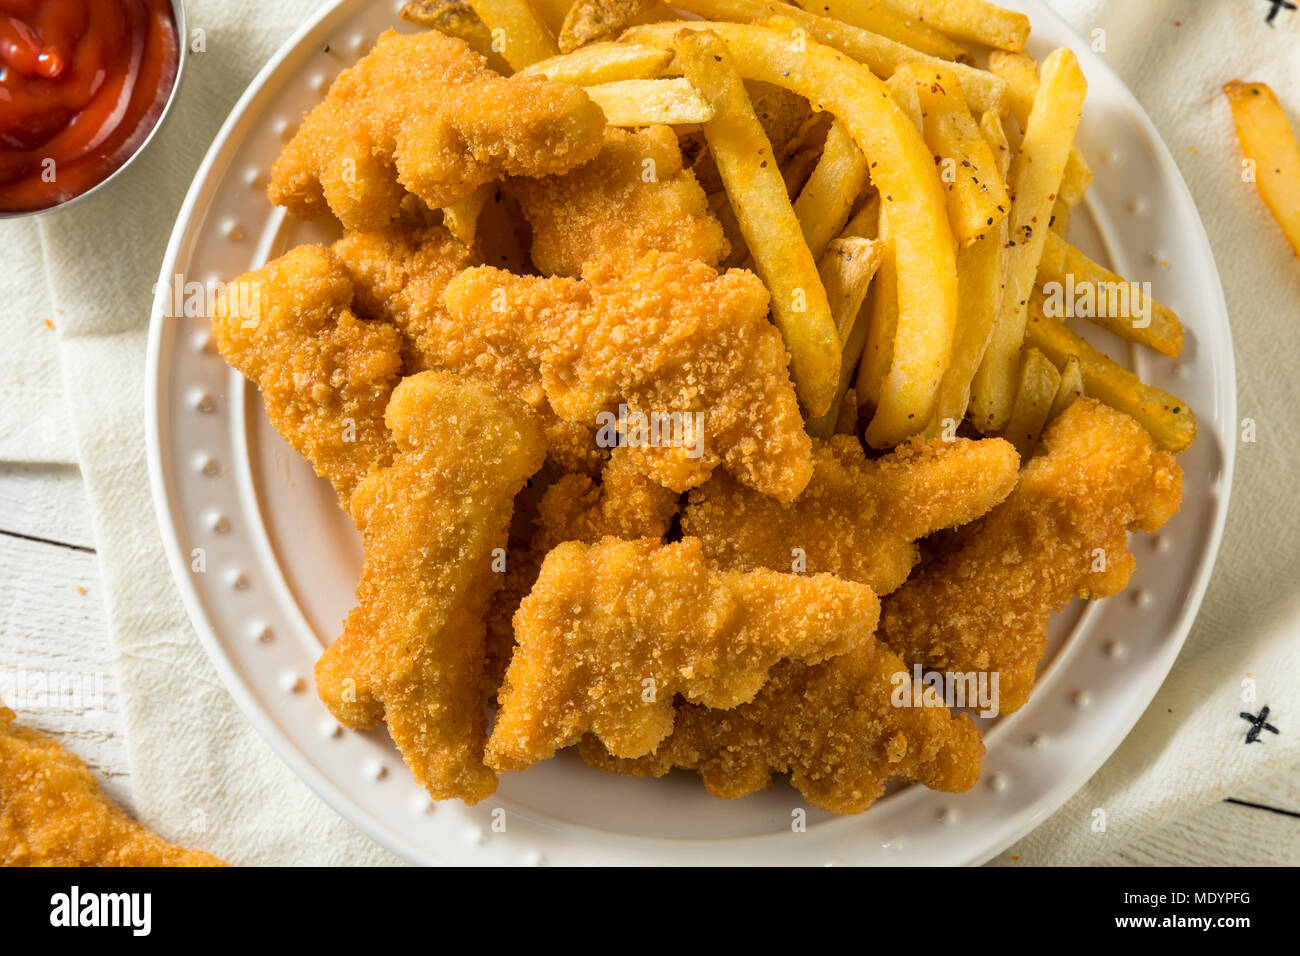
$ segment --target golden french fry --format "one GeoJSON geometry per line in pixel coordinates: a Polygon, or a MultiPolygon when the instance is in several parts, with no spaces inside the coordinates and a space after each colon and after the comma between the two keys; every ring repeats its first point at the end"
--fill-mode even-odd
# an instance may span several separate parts
{"type": "Polygon", "coordinates": [[[611,40],[660,5],[660,0],[576,0],[567,12],[558,35],[558,44],[561,51],[567,53],[593,41],[611,40]]]}
{"type": "Polygon", "coordinates": [[[842,351],[830,305],[813,258],[806,245],[773,152],[751,104],[726,42],[713,33],[682,31],[674,45],[686,76],[713,110],[713,117],[704,124],[704,133],[757,269],[772,296],[772,314],[791,354],[791,370],[797,393],[811,418],[826,413],[835,394],[842,351]]]}
{"type": "Polygon", "coordinates": [[[1300,146],[1273,91],[1263,83],[1250,83],[1234,80],[1223,87],[1232,111],[1238,137],[1247,165],[1243,167],[1243,181],[1246,169],[1252,171],[1258,191],[1295,251],[1300,256],[1300,146]]]}
{"type": "Polygon", "coordinates": [[[806,429],[811,436],[826,438],[832,433],[841,417],[841,407],[858,363],[866,336],[866,318],[863,305],[868,289],[881,261],[884,244],[878,240],[859,237],[842,237],[830,242],[819,263],[819,271],[836,323],[842,347],[842,355],[836,394],[826,414],[808,421],[806,429]]]}
{"type": "MultiPolygon", "coordinates": [[[[1026,128],[1033,101],[1038,87],[1038,63],[1025,54],[994,51],[989,54],[989,69],[1007,82],[1007,105],[1022,130],[1026,128]]],[[[1060,197],[1071,207],[1076,206],[1081,202],[1092,179],[1092,172],[1077,146],[1072,145],[1069,158],[1060,188],[1060,197]]]]}
{"type": "Polygon", "coordinates": [[[867,160],[843,125],[837,122],[830,128],[820,160],[794,203],[794,211],[800,223],[806,243],[814,257],[819,259],[832,239],[844,229],[853,206],[868,181],[867,160]]]}
{"type": "Polygon", "coordinates": [[[479,217],[484,207],[498,187],[494,181],[481,185],[467,196],[447,207],[443,208],[443,224],[453,236],[468,246],[475,241],[479,217]]]}
{"type": "Polygon", "coordinates": [[[507,76],[511,71],[510,66],[502,56],[493,50],[491,32],[467,0],[413,0],[403,7],[400,16],[409,22],[463,39],[475,51],[486,59],[490,68],[507,76]]]}
{"type": "Polygon", "coordinates": [[[959,80],[951,70],[909,63],[891,78],[891,86],[898,77],[911,78],[915,84],[922,115],[925,140],[935,157],[946,194],[950,220],[954,235],[963,246],[986,234],[1007,215],[1010,201],[994,155],[969,111],[959,80]]]}
{"type": "Polygon", "coordinates": [[[1029,458],[1038,442],[1061,384],[1062,376],[1054,364],[1037,348],[1028,348],[1023,353],[1016,399],[1003,436],[1014,445],[1023,462],[1029,458]]]}
{"type": "Polygon", "coordinates": [[[1085,395],[1081,363],[1077,357],[1070,356],[1061,372],[1061,378],[1059,387],[1048,416],[1049,423],[1057,417],[1077,399],[1085,395]]]}
{"type": "Polygon", "coordinates": [[[903,64],[885,83],[892,97],[917,130],[924,138],[924,118],[916,82],[917,75],[911,68],[911,64],[903,64]]]}
{"type": "Polygon", "coordinates": [[[551,80],[587,86],[634,79],[650,80],[660,77],[673,58],[672,52],[660,48],[611,41],[592,43],[574,51],[534,63],[519,71],[520,76],[539,75],[551,80]]]}
{"type": "MultiPolygon", "coordinates": [[[[858,404],[854,390],[851,386],[846,391],[840,403],[840,412],[832,434],[857,435],[859,431],[858,424],[858,404]]],[[[861,321],[865,322],[865,317],[861,321]]]]}
{"type": "Polygon", "coordinates": [[[957,72],[974,107],[981,111],[1001,107],[1006,85],[1002,79],[987,71],[929,56],[888,38],[773,0],[676,0],[672,6],[720,23],[685,21],[652,24],[630,28],[623,38],[649,42],[649,37],[659,37],[661,43],[679,29],[713,28],[726,23],[750,24],[769,18],[788,20],[798,25],[803,34],[786,37],[797,44],[813,41],[833,48],[862,63],[880,78],[890,77],[904,62],[921,62],[946,64],[957,72]]]}
{"type": "Polygon", "coordinates": [[[574,0],[528,0],[532,5],[552,36],[558,36],[569,10],[573,6],[574,0]]]}
{"type": "Polygon", "coordinates": [[[1026,16],[980,0],[881,0],[898,12],[916,19],[947,36],[1009,51],[1018,51],[1023,49],[1030,33],[1030,21],[1026,16]]]}
{"type": "Polygon", "coordinates": [[[1073,52],[1062,47],[1048,56],[1019,153],[1013,158],[1010,176],[1012,203],[1009,230],[1005,289],[989,345],[973,382],[969,417],[982,432],[999,431],[1005,426],[1014,402],[1027,310],[1044,244],[1050,233],[1049,223],[1086,93],[1086,83],[1073,52]]]}
{"type": "MultiPolygon", "coordinates": [[[[934,418],[926,432],[928,436],[954,435],[969,406],[972,381],[988,346],[1002,298],[1009,220],[1005,216],[983,236],[957,252],[958,319],[951,360],[940,387],[934,418]]],[[[995,111],[988,111],[981,117],[980,131],[996,160],[997,173],[1005,179],[1010,163],[1010,154],[1000,117],[995,111]]]]}
{"type": "Polygon", "coordinates": [[[670,79],[624,80],[583,87],[587,94],[604,111],[608,125],[623,127],[637,127],[661,124],[669,125],[703,123],[714,118],[715,110],[684,77],[677,77],[670,79]]]}
{"type": "Polygon", "coordinates": [[[860,208],[852,217],[840,233],[841,237],[879,238],[879,222],[880,198],[878,193],[872,192],[862,203],[860,208]]]}
{"type": "Polygon", "coordinates": [[[809,12],[848,24],[904,44],[912,49],[947,60],[957,60],[967,55],[965,50],[958,44],[920,22],[903,17],[885,3],[874,0],[794,0],[798,5],[809,12]]]}
{"type": "Polygon", "coordinates": [[[743,78],[780,85],[805,97],[840,120],[868,159],[870,174],[884,207],[897,211],[890,221],[899,306],[898,333],[900,340],[872,422],[867,429],[866,440],[879,447],[895,444],[922,429],[931,416],[939,381],[948,363],[957,311],[954,243],[934,162],[917,130],[893,101],[883,83],[864,66],[836,50],[810,40],[794,43],[788,34],[749,24],[680,22],[635,27],[625,35],[635,42],[654,43],[670,27],[689,30],[707,29],[722,37],[732,52],[743,78]],[[870,157],[889,157],[871,167],[870,157]]]}
{"type": "Polygon", "coordinates": [[[1059,196],[1053,208],[1052,215],[1049,226],[1056,235],[1063,237],[1067,236],[1072,215],[1072,206],[1065,201],[1063,197],[1059,196]]]}
{"type": "Polygon", "coordinates": [[[1195,415],[1182,400],[1142,381],[1137,375],[1106,357],[1057,319],[1047,317],[1043,312],[1041,298],[1036,297],[1031,303],[1025,338],[1026,344],[1040,350],[1058,366],[1062,366],[1072,357],[1078,360],[1087,394],[1131,416],[1146,428],[1160,448],[1175,453],[1185,450],[1194,441],[1197,429],[1195,415]]]}
{"type": "Polygon", "coordinates": [[[1126,279],[1094,262],[1053,231],[1046,238],[1036,278],[1045,295],[1045,309],[1052,317],[1083,317],[1127,340],[1144,345],[1171,357],[1179,356],[1184,342],[1184,331],[1177,314],[1144,292],[1140,284],[1126,279]]]}
{"type": "Polygon", "coordinates": [[[470,4],[488,29],[494,41],[493,45],[515,71],[532,63],[557,55],[559,50],[543,22],[527,0],[469,0],[470,4]]]}

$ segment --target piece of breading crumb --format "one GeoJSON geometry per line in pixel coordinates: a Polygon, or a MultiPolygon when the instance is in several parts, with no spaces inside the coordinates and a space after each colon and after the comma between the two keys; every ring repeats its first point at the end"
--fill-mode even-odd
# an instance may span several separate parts
{"type": "Polygon", "coordinates": [[[652,751],[673,729],[675,695],[710,707],[730,708],[754,699],[776,662],[787,658],[815,662],[868,643],[877,620],[878,600],[867,586],[824,575],[802,576],[767,571],[722,572],[710,567],[696,538],[667,545],[653,538],[632,542],[608,536],[593,546],[569,541],[549,551],[537,582],[515,615],[516,646],[500,696],[501,707],[488,745],[487,762],[497,769],[521,770],[592,733],[616,756],[636,757],[652,751]]]}

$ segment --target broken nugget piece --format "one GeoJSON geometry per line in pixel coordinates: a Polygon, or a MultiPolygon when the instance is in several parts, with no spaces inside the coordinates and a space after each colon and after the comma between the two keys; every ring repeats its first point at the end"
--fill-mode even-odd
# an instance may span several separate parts
{"type": "Polygon", "coordinates": [[[84,761],[51,737],[16,724],[16,713],[0,704],[0,866],[225,866],[222,860],[204,852],[171,844],[131,818],[104,795],[84,761]]]}
{"type": "Polygon", "coordinates": [[[978,778],[984,747],[980,731],[967,715],[955,715],[945,706],[899,706],[899,701],[912,701],[911,677],[903,660],[878,641],[871,640],[849,652],[813,666],[783,661],[753,701],[725,711],[687,703],[678,707],[673,733],[652,753],[637,759],[619,759],[592,735],[583,739],[579,752],[595,769],[633,776],[661,776],[676,768],[698,771],[709,793],[724,798],[742,797],[768,786],[774,774],[789,773],[793,784],[814,807],[841,814],[861,813],[883,794],[889,781],[919,782],[932,789],[955,793],[969,789],[978,778]]]}
{"type": "Polygon", "coordinates": [[[516,646],[500,695],[500,709],[487,749],[487,763],[499,770],[522,770],[577,741],[589,730],[616,756],[635,757],[651,752],[673,729],[675,696],[713,708],[731,708],[754,698],[777,662],[787,658],[812,662],[846,652],[870,640],[878,614],[878,600],[868,587],[828,575],[798,576],[768,571],[720,572],[710,566],[696,538],[666,545],[652,538],[632,542],[607,536],[595,545],[565,542],[548,553],[537,582],[515,615],[516,646]]]}
{"type": "Polygon", "coordinates": [[[678,138],[670,127],[656,126],[634,131],[612,128],[606,131],[604,146],[597,157],[560,176],[512,181],[511,188],[532,228],[532,263],[544,274],[579,276],[585,263],[596,260],[627,260],[651,250],[672,252],[716,266],[730,251],[721,225],[710,209],[707,198],[690,169],[684,169],[678,138]]]}
{"type": "Polygon", "coordinates": [[[488,602],[501,577],[492,566],[496,549],[505,549],[514,497],[545,459],[545,441],[526,410],[480,384],[430,370],[405,379],[394,392],[385,416],[397,450],[391,465],[372,472],[354,492],[352,512],[364,539],[365,557],[355,608],[347,618],[342,635],[324,652],[315,669],[318,693],[340,723],[365,730],[383,720],[416,779],[436,800],[456,797],[473,804],[495,791],[495,775],[484,763],[484,618],[488,602]]]}
{"type": "Polygon", "coordinates": [[[581,88],[535,76],[505,78],[496,73],[462,40],[434,31],[403,35],[390,30],[381,35],[371,52],[337,78],[322,102],[310,111],[273,166],[268,193],[271,201],[308,220],[330,209],[348,230],[381,228],[397,218],[401,202],[409,190],[434,209],[451,205],[485,183],[504,176],[542,176],[562,173],[595,156],[602,147],[605,115],[581,88]]]}
{"type": "Polygon", "coordinates": [[[918,540],[938,530],[960,526],[980,516],[1006,497],[1016,482],[1019,458],[1011,444],[1001,439],[968,440],[912,439],[874,461],[865,457],[861,443],[853,436],[837,435],[813,447],[814,475],[802,494],[789,504],[755,492],[721,473],[691,492],[682,520],[683,532],[701,538],[706,553],[724,568],[743,570],[757,568],[830,573],[869,585],[881,597],[901,586],[919,559],[918,540]]]}
{"type": "Polygon", "coordinates": [[[456,354],[455,366],[514,370],[504,378],[524,388],[519,369],[532,369],[550,407],[563,420],[606,427],[633,450],[643,472],[677,493],[702,483],[719,464],[748,486],[786,501],[798,496],[811,477],[810,440],[805,433],[780,334],[767,318],[769,295],[757,276],[737,269],[720,274],[703,262],[652,251],[626,264],[588,263],[582,278],[517,276],[488,266],[468,269],[448,285],[444,301],[455,320],[453,340],[444,344],[444,352],[456,354]]]}
{"type": "Polygon", "coordinates": [[[1079,398],[1057,418],[1044,435],[1042,452],[1026,464],[1007,499],[980,521],[959,531],[954,546],[927,564],[886,602],[879,637],[911,663],[942,672],[997,672],[1002,713],[1011,713],[1026,703],[1047,644],[1046,629],[1051,613],[1060,611],[1075,596],[1091,600],[1115,594],[1126,586],[1137,564],[1126,540],[1131,530],[1157,531],[1179,510],[1183,475],[1173,456],[1157,449],[1150,435],[1132,418],[1092,399],[1079,398]]]}
{"type": "Polygon", "coordinates": [[[233,281],[217,300],[212,320],[213,336],[223,357],[260,388],[269,420],[282,437],[312,465],[317,474],[331,482],[345,511],[355,487],[374,464],[383,464],[394,451],[382,416],[403,369],[403,338],[398,329],[386,321],[361,319],[353,310],[353,282],[345,267],[328,248],[306,244],[233,281]]]}

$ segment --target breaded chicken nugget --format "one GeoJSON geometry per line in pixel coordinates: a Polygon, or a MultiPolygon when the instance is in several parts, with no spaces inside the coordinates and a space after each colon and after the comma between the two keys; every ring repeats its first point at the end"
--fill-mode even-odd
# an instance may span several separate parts
{"type": "Polygon", "coordinates": [[[453,367],[500,369],[489,376],[512,394],[526,394],[530,385],[541,388],[551,409],[563,420],[589,425],[622,409],[656,427],[658,438],[628,434],[642,471],[678,493],[703,482],[719,464],[748,486],[786,501],[798,496],[811,476],[810,441],[804,431],[781,336],[767,318],[768,294],[757,276],[736,269],[720,275],[704,263],[654,251],[627,265],[589,264],[582,279],[524,277],[485,267],[466,270],[448,285],[444,298],[453,317],[455,338],[443,347],[453,367]]]}
{"type": "Polygon", "coordinates": [[[702,539],[706,553],[725,569],[748,570],[759,566],[784,571],[827,572],[869,585],[881,597],[901,586],[920,557],[916,541],[940,529],[960,526],[979,517],[1007,496],[1017,480],[1018,458],[1012,445],[1000,439],[942,441],[914,438],[880,459],[868,460],[855,436],[839,435],[813,445],[814,476],[802,494],[792,503],[782,503],[738,484],[723,474],[691,492],[682,520],[683,532],[702,539]]]}
{"type": "Polygon", "coordinates": [[[536,580],[546,553],[566,540],[594,544],[607,535],[626,539],[661,538],[667,533],[676,514],[680,495],[648,479],[638,470],[631,448],[622,445],[614,449],[602,472],[598,483],[586,474],[571,473],[560,476],[539,498],[534,530],[526,546],[512,548],[502,590],[494,597],[488,619],[489,672],[494,692],[499,687],[514,646],[513,615],[536,580]]]}
{"type": "Polygon", "coordinates": [[[494,792],[496,777],[484,764],[484,613],[501,577],[492,568],[493,550],[505,547],[514,496],[544,461],[544,440],[526,411],[474,382],[431,370],[405,379],[394,392],[385,416],[398,450],[390,466],[373,471],[354,492],[352,512],[365,542],[365,560],[355,608],[348,617],[342,633],[315,665],[319,695],[339,721],[352,728],[371,728],[382,719],[415,777],[436,800],[457,797],[472,804],[494,792]]]}
{"type": "Polygon", "coordinates": [[[459,320],[450,315],[442,299],[447,284],[466,268],[480,261],[476,251],[464,245],[440,225],[421,229],[395,225],[379,230],[349,233],[331,247],[355,283],[355,307],[365,315],[390,320],[405,335],[404,364],[407,372],[435,369],[453,370],[481,378],[499,390],[519,398],[534,411],[547,439],[548,453],[563,470],[597,472],[609,453],[595,444],[596,425],[562,421],[551,411],[534,365],[507,350],[492,352],[464,349],[466,340],[459,320]]]}
{"type": "Polygon", "coordinates": [[[354,488],[373,465],[384,463],[394,452],[382,417],[393,389],[402,374],[402,335],[391,323],[361,319],[352,311],[353,285],[347,270],[328,249],[308,244],[235,280],[217,300],[212,322],[215,341],[226,360],[260,388],[271,424],[335,489],[345,511],[354,488]]]}
{"type": "Polygon", "coordinates": [[[651,752],[673,729],[675,695],[712,707],[731,708],[754,698],[777,662],[786,658],[815,662],[869,642],[878,615],[878,601],[868,587],[827,575],[797,576],[762,570],[746,573],[716,571],[705,559],[697,538],[666,545],[652,538],[633,542],[607,536],[594,546],[568,541],[548,553],[538,580],[515,616],[517,644],[500,696],[501,707],[487,749],[487,763],[500,770],[522,770],[577,741],[590,729],[614,755],[633,758],[651,752]]]}
{"type": "Polygon", "coordinates": [[[583,758],[598,770],[634,776],[661,776],[675,768],[697,770],[711,795],[727,798],[741,797],[767,787],[773,774],[790,772],[792,783],[814,807],[846,815],[865,811],[883,793],[890,780],[917,782],[936,790],[955,793],[969,789],[978,778],[984,747],[981,734],[969,716],[955,715],[944,706],[895,706],[896,699],[912,700],[911,676],[901,658],[873,639],[847,653],[813,666],[786,661],[774,667],[771,679],[752,702],[724,712],[688,703],[678,707],[674,732],[652,754],[633,760],[616,758],[590,734],[579,746],[583,758]]]}
{"type": "Polygon", "coordinates": [[[434,31],[406,35],[387,31],[355,66],[339,75],[323,101],[311,111],[274,164],[268,196],[301,218],[313,218],[330,208],[347,229],[379,229],[395,219],[407,190],[434,208],[445,207],[469,194],[480,185],[503,176],[542,176],[563,173],[598,154],[606,125],[603,113],[579,87],[535,77],[503,77],[487,68],[483,59],[462,40],[434,31]]]}
{"type": "Polygon", "coordinates": [[[659,126],[633,131],[607,129],[604,147],[594,159],[558,177],[513,180],[510,186],[533,230],[532,262],[544,274],[578,276],[587,261],[631,260],[648,251],[672,252],[716,266],[729,252],[727,240],[691,170],[684,169],[677,137],[670,127],[659,126]]]}
{"type": "Polygon", "coordinates": [[[54,738],[16,724],[16,715],[0,702],[0,866],[225,866],[223,861],[207,853],[170,844],[128,816],[105,797],[83,760],[63,748],[54,738]]]}
{"type": "Polygon", "coordinates": [[[1137,564],[1127,544],[1127,532],[1138,529],[1154,533],[1178,511],[1182,494],[1182,471],[1170,454],[1159,450],[1142,426],[1124,414],[1091,399],[1080,398],[1061,414],[1043,435],[1044,450],[1023,468],[1018,484],[1004,502],[977,523],[959,532],[957,547],[933,560],[885,603],[880,637],[909,662],[934,670],[952,672],[994,671],[999,675],[999,709],[1006,714],[1024,705],[1033,686],[1037,665],[1046,649],[1046,628],[1051,612],[1060,611],[1072,597],[1102,598],[1125,588],[1137,564]]]}

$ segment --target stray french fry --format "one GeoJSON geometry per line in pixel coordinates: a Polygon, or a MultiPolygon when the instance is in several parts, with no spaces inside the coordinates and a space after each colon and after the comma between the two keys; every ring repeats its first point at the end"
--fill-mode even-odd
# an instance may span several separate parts
{"type": "MultiPolygon", "coordinates": [[[[1005,216],[984,235],[957,252],[958,318],[951,359],[940,387],[934,418],[926,433],[931,437],[943,435],[952,436],[965,415],[970,401],[971,383],[988,346],[1002,298],[1009,220],[1005,216]]],[[[1009,168],[1010,154],[1000,118],[996,112],[988,111],[981,117],[980,130],[996,160],[998,174],[1005,179],[1009,168]]]]}
{"type": "Polygon", "coordinates": [[[1233,115],[1237,133],[1243,154],[1248,163],[1245,169],[1252,170],[1258,191],[1295,251],[1300,256],[1300,146],[1273,91],[1263,83],[1246,83],[1234,80],[1224,87],[1233,115]]]}
{"type": "MultiPolygon", "coordinates": [[[[992,51],[989,57],[989,69],[1007,82],[1007,103],[1021,130],[1025,130],[1038,86],[1038,64],[1026,54],[992,51]]],[[[1072,145],[1068,162],[1063,176],[1059,195],[1071,208],[1081,202],[1092,179],[1092,172],[1077,146],[1072,145]]]]}
{"type": "Polygon", "coordinates": [[[1086,93],[1086,83],[1073,52],[1062,47],[1048,56],[1020,150],[1012,162],[1010,177],[1012,201],[1005,289],[989,346],[974,379],[969,417],[982,432],[1001,431],[1010,415],[1015,394],[1027,310],[1044,244],[1050,232],[1049,224],[1086,93]]]}
{"type": "Polygon", "coordinates": [[[1057,417],[1077,399],[1084,396],[1085,392],[1081,366],[1078,358],[1071,356],[1067,361],[1061,373],[1061,380],[1048,417],[1048,424],[1057,417]]]}
{"type": "Polygon", "coordinates": [[[403,7],[399,16],[410,22],[462,39],[475,51],[486,59],[490,68],[507,76],[511,71],[510,66],[500,54],[493,50],[491,32],[467,0],[413,0],[403,7]]]}
{"type": "Polygon", "coordinates": [[[494,48],[499,48],[501,54],[514,70],[519,70],[532,63],[557,55],[559,50],[543,22],[527,0],[468,0],[471,6],[490,31],[494,48]]]}
{"type": "Polygon", "coordinates": [[[1064,366],[1072,356],[1078,360],[1087,394],[1131,416],[1146,428],[1159,447],[1172,453],[1182,452],[1193,443],[1197,429],[1195,414],[1182,400],[1142,381],[1137,375],[1106,357],[1057,319],[1047,317],[1043,312],[1041,298],[1035,297],[1031,305],[1024,343],[1040,350],[1058,366],[1064,366]]]}
{"type": "Polygon", "coordinates": [[[659,0],[576,0],[568,10],[558,36],[558,44],[561,51],[567,53],[593,41],[611,40],[659,5],[659,0]]]}
{"type": "Polygon", "coordinates": [[[901,17],[885,3],[874,0],[794,0],[806,11],[848,24],[904,44],[917,51],[947,60],[956,60],[967,55],[961,46],[924,24],[901,17]]]}
{"type": "Polygon", "coordinates": [[[852,207],[868,181],[867,160],[844,126],[837,122],[830,129],[819,161],[793,206],[800,223],[806,243],[814,257],[819,259],[832,239],[841,233],[847,223],[852,207]]]}
{"type": "Polygon", "coordinates": [[[1023,462],[1032,454],[1047,421],[1062,380],[1061,373],[1043,353],[1035,348],[1027,348],[1023,354],[1016,399],[1003,436],[1014,445],[1023,462]]]}
{"type": "Polygon", "coordinates": [[[797,392],[811,418],[826,413],[836,392],[842,351],[834,319],[815,262],[805,242],[769,141],[758,121],[726,43],[715,34],[684,31],[677,37],[676,50],[686,76],[711,107],[714,116],[704,124],[705,135],[758,272],[772,295],[772,314],[791,354],[791,370],[797,392]]]}
{"type": "Polygon", "coordinates": [[[1177,314],[1145,293],[1140,283],[1131,282],[1094,262],[1053,231],[1046,237],[1036,279],[1047,297],[1048,314],[1084,318],[1128,340],[1144,345],[1171,357],[1179,356],[1184,342],[1184,330],[1177,314]]]}
{"type": "Polygon", "coordinates": [[[1072,207],[1059,195],[1053,208],[1052,217],[1049,225],[1053,232],[1059,236],[1064,237],[1068,234],[1069,227],[1072,215],[1072,207]]]}
{"type": "Polygon", "coordinates": [[[496,183],[490,182],[481,185],[467,196],[442,210],[444,225],[452,235],[466,245],[472,244],[475,240],[479,217],[484,207],[498,187],[496,183]]]}
{"type": "Polygon", "coordinates": [[[673,59],[671,51],[628,43],[600,42],[589,44],[572,52],[537,62],[519,71],[520,76],[539,75],[551,80],[587,86],[634,79],[648,80],[658,78],[673,59]]]}
{"type": "Polygon", "coordinates": [[[878,240],[856,237],[845,237],[831,241],[819,263],[819,270],[836,323],[842,346],[842,357],[836,394],[827,413],[806,423],[806,430],[811,435],[824,438],[830,436],[841,416],[841,407],[858,363],[866,336],[866,317],[862,306],[872,279],[880,264],[884,244],[878,240]]]}
{"type": "Polygon", "coordinates": [[[993,153],[970,113],[959,81],[953,71],[910,63],[895,74],[914,77],[924,123],[924,136],[939,166],[941,181],[947,194],[949,215],[954,235],[960,244],[965,246],[986,234],[1007,215],[1010,201],[993,153]]]}
{"type": "Polygon", "coordinates": [[[685,78],[677,77],[670,79],[624,80],[583,87],[587,94],[604,112],[609,125],[623,127],[637,127],[661,124],[671,125],[705,123],[715,117],[714,109],[685,78]]]}
{"type": "Polygon", "coordinates": [[[1030,21],[1025,15],[1007,10],[982,0],[882,0],[883,3],[901,13],[915,18],[931,28],[953,38],[1011,51],[1023,50],[1030,31],[1030,21]]]}
{"type": "Polygon", "coordinates": [[[632,28],[625,36],[634,42],[659,43],[668,28],[695,30],[706,28],[722,37],[732,52],[743,78],[780,85],[805,97],[843,122],[868,160],[870,175],[885,208],[891,209],[890,230],[896,268],[900,342],[866,438],[876,447],[892,446],[924,428],[931,415],[940,379],[948,363],[957,311],[954,243],[934,162],[918,131],[888,95],[888,89],[871,71],[844,54],[814,41],[792,44],[789,35],[760,26],[680,21],[632,28]],[[872,156],[889,158],[872,165],[872,156]]]}
{"type": "MultiPolygon", "coordinates": [[[[864,64],[880,78],[888,77],[906,62],[923,62],[948,65],[956,71],[972,101],[972,106],[980,111],[1001,107],[1006,88],[1005,81],[987,71],[929,56],[898,42],[826,17],[822,17],[776,0],[675,0],[673,6],[711,20],[750,24],[769,18],[787,19],[797,24],[807,39],[831,47],[864,64]]],[[[668,24],[653,24],[633,28],[623,35],[628,39],[644,38],[655,34],[641,32],[658,30],[660,38],[682,28],[699,29],[716,27],[725,23],[701,23],[697,21],[678,21],[668,24]]]]}

